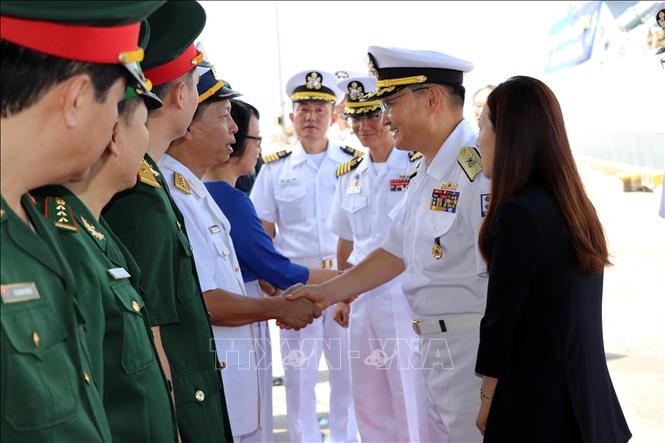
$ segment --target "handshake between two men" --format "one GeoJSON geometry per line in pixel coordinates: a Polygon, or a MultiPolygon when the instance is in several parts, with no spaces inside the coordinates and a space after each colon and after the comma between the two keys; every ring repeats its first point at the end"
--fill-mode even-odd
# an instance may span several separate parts
{"type": "Polygon", "coordinates": [[[205,301],[210,313],[211,324],[219,326],[240,326],[256,322],[275,319],[280,328],[298,330],[312,323],[328,306],[340,302],[350,303],[360,294],[388,281],[403,272],[404,264],[402,260],[379,248],[360,263],[342,273],[330,270],[310,270],[310,278],[307,283],[322,283],[320,284],[297,284],[282,292],[263,282],[257,292],[262,292],[266,295],[262,297],[254,297],[235,294],[222,289],[209,290],[204,292],[205,301]]]}
{"type": "Polygon", "coordinates": [[[316,305],[319,311],[324,311],[330,305],[342,302],[349,304],[361,294],[391,280],[403,272],[405,268],[404,262],[399,258],[391,254],[382,248],[378,248],[359,263],[333,278],[321,284],[310,284],[306,285],[298,284],[292,286],[283,293],[287,300],[296,301],[307,300],[316,305]]]}

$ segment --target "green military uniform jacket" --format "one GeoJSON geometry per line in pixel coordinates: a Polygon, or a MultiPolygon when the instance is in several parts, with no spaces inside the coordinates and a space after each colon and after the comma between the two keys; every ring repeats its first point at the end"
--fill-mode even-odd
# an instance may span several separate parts
{"type": "Polygon", "coordinates": [[[0,336],[1,417],[0,439],[3,443],[16,442],[111,442],[111,435],[99,392],[90,365],[90,357],[81,326],[83,319],[76,304],[74,277],[58,245],[55,231],[39,213],[30,197],[24,196],[21,203],[32,223],[32,228],[21,220],[2,199],[0,208],[1,256],[1,298],[0,313],[2,326],[0,336]]]}
{"type": "Polygon", "coordinates": [[[85,334],[92,357],[92,374],[101,392],[114,441],[160,442],[177,441],[174,411],[167,385],[152,339],[152,332],[145,316],[143,299],[138,290],[139,271],[131,266],[114,237],[90,212],[82,201],[63,186],[48,186],[35,191],[40,206],[50,221],[56,224],[63,252],[77,279],[77,302],[86,321],[85,334]],[[58,206],[66,215],[66,223],[57,213],[58,206]]]}
{"type": "Polygon", "coordinates": [[[116,195],[105,209],[103,215],[111,228],[130,251],[142,271],[141,286],[145,292],[144,300],[153,326],[159,326],[163,344],[170,364],[175,398],[178,426],[183,442],[233,442],[229,421],[221,376],[207,310],[199,287],[190,245],[184,227],[184,220],[172,199],[158,167],[147,154],[139,175],[139,183],[133,188],[116,195]]]}

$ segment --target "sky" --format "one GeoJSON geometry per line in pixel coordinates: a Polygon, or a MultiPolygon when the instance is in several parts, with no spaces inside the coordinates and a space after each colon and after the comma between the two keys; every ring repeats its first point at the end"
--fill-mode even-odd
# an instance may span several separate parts
{"type": "MultiPolygon", "coordinates": [[[[497,84],[514,75],[529,75],[545,81],[559,98],[571,139],[578,146],[586,145],[591,149],[626,149],[638,151],[645,145],[654,146],[653,136],[663,137],[662,105],[665,101],[665,74],[656,56],[645,48],[647,28],[656,23],[644,24],[629,33],[620,32],[606,6],[602,27],[608,40],[600,39],[597,32],[593,59],[574,68],[546,74],[545,67],[551,44],[549,33],[554,25],[586,2],[502,1],[497,2],[471,1],[379,1],[250,1],[201,1],[207,13],[207,22],[200,38],[220,77],[230,82],[234,88],[244,94],[243,99],[257,107],[261,113],[261,130],[263,135],[274,135],[282,131],[276,120],[282,112],[287,123],[291,103],[283,87],[292,75],[305,69],[367,73],[367,47],[373,45],[438,51],[473,62],[476,67],[463,78],[467,93],[465,116],[472,119],[471,95],[486,83],[497,84]],[[622,136],[627,142],[616,142],[622,136]]],[[[656,147],[656,157],[649,160],[649,164],[662,165],[663,151],[656,147]]]]}
{"type": "MultiPolygon", "coordinates": [[[[465,85],[470,93],[488,83],[499,83],[514,74],[542,75],[545,61],[547,35],[552,24],[565,15],[568,6],[567,2],[441,2],[393,1],[373,2],[354,1],[266,2],[202,1],[208,17],[205,28],[200,38],[219,76],[228,81],[267,117],[272,118],[280,113],[280,105],[289,101],[283,88],[290,76],[302,70],[313,69],[367,73],[367,47],[372,45],[441,51],[473,62],[476,68],[465,77],[465,85]]],[[[269,128],[268,121],[262,120],[264,131],[269,128]]]]}

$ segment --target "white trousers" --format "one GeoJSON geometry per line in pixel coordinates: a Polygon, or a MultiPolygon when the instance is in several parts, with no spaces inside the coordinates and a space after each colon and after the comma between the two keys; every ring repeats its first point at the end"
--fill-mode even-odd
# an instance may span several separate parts
{"type": "MultiPolygon", "coordinates": [[[[269,443],[273,441],[273,422],[272,399],[272,358],[270,334],[267,321],[257,322],[252,324],[254,335],[256,340],[255,349],[257,353],[256,359],[258,371],[259,387],[260,410],[259,415],[259,428],[254,432],[234,438],[235,442],[264,443],[269,443]]],[[[263,296],[258,281],[246,282],[245,286],[248,296],[257,298],[263,296]]]]}
{"type": "Polygon", "coordinates": [[[410,442],[429,441],[426,408],[427,396],[424,385],[424,375],[421,368],[418,350],[420,342],[410,325],[411,311],[401,288],[401,283],[398,279],[364,294],[351,304],[349,345],[351,358],[351,373],[354,404],[362,442],[410,442]]]}
{"type": "Polygon", "coordinates": [[[330,397],[329,402],[330,411],[329,415],[330,437],[332,442],[357,442],[357,429],[351,391],[350,374],[348,351],[348,331],[333,320],[334,305],[323,311],[322,316],[306,327],[298,331],[288,330],[280,330],[282,361],[285,373],[284,382],[286,393],[289,436],[291,442],[321,442],[321,435],[316,412],[315,386],[318,380],[318,368],[321,355],[325,354],[326,362],[329,369],[330,397]]]}
{"type": "Polygon", "coordinates": [[[476,443],[482,441],[482,436],[476,427],[475,422],[480,405],[479,392],[482,380],[475,373],[475,364],[479,338],[479,328],[436,334],[421,337],[422,362],[426,375],[426,386],[429,397],[428,402],[429,424],[432,441],[448,443],[476,443]]]}

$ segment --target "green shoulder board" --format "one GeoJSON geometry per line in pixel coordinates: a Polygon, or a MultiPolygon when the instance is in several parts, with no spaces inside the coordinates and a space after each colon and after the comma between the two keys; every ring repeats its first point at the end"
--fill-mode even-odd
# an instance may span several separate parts
{"type": "Polygon", "coordinates": [[[59,197],[51,197],[49,196],[45,198],[44,210],[46,218],[54,224],[57,228],[73,232],[78,232],[78,226],[71,207],[65,200],[59,197]]]}

